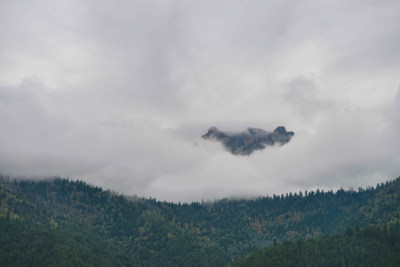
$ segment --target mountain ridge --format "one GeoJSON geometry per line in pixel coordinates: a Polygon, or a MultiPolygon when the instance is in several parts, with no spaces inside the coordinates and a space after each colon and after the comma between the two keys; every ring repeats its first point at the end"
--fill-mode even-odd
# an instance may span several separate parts
{"type": "MultiPolygon", "coordinates": [[[[223,199],[213,202],[173,203],[148,199],[133,202],[124,196],[78,181],[73,181],[60,178],[46,181],[11,181],[2,177],[0,181],[0,221],[12,229],[12,225],[22,225],[28,236],[20,238],[18,244],[8,244],[1,240],[9,235],[5,233],[0,239],[0,248],[19,251],[18,247],[26,242],[30,232],[34,233],[37,226],[41,232],[49,233],[56,240],[66,234],[74,238],[68,242],[75,242],[78,233],[85,240],[98,239],[99,248],[87,251],[96,259],[96,252],[108,247],[133,266],[227,266],[251,253],[283,241],[317,238],[329,234],[340,234],[350,227],[366,227],[372,224],[381,227],[399,222],[400,214],[400,178],[389,182],[357,191],[340,189],[335,192],[318,190],[305,193],[288,193],[284,195],[267,196],[254,199],[223,199]]],[[[17,240],[10,236],[8,240],[17,240]]],[[[89,242],[88,247],[94,245],[89,242]]]]}

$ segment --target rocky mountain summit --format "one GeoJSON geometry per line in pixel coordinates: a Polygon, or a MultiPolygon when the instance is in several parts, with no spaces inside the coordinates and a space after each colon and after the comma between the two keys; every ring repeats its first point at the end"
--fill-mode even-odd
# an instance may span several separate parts
{"type": "Polygon", "coordinates": [[[212,140],[221,142],[226,149],[230,152],[235,155],[249,155],[256,150],[262,150],[268,146],[272,146],[277,143],[283,145],[289,142],[294,134],[292,131],[288,132],[283,126],[278,126],[273,132],[269,132],[261,129],[255,128],[248,128],[247,131],[239,132],[226,132],[218,130],[216,127],[211,127],[206,134],[202,135],[202,139],[212,140]]]}

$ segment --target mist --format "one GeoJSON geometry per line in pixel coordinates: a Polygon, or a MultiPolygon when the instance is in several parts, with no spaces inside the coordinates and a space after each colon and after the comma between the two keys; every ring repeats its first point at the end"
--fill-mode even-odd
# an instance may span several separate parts
{"type": "Polygon", "coordinates": [[[79,179],[129,195],[137,195],[171,201],[211,200],[230,196],[247,197],[302,190],[346,188],[373,185],[399,176],[400,147],[396,134],[400,129],[400,81],[398,77],[400,63],[400,3],[396,1],[301,1],[254,1],[243,3],[239,1],[203,1],[199,2],[165,1],[161,3],[145,1],[52,1],[6,1],[0,3],[0,152],[0,172],[7,175],[39,178],[57,176],[79,179]],[[220,143],[208,142],[200,137],[212,126],[235,132],[248,128],[275,129],[279,124],[296,133],[287,145],[268,147],[243,158],[228,153],[220,143]]]}

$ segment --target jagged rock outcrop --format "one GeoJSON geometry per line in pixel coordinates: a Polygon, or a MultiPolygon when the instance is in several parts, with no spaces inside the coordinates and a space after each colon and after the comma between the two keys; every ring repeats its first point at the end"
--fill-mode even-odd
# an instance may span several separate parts
{"type": "Polygon", "coordinates": [[[235,155],[249,155],[256,150],[261,150],[268,146],[272,146],[277,143],[281,145],[288,143],[294,134],[294,132],[287,132],[284,126],[278,126],[273,132],[269,132],[261,129],[255,128],[248,128],[247,131],[234,133],[221,131],[215,127],[211,127],[206,134],[202,135],[202,139],[212,140],[221,142],[228,151],[235,155]]]}

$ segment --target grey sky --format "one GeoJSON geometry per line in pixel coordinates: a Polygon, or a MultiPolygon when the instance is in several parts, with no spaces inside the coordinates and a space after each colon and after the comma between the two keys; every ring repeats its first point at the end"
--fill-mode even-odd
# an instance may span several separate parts
{"type": "Polygon", "coordinates": [[[400,129],[400,1],[281,1],[100,1],[0,0],[0,173],[38,177],[55,175],[80,179],[125,193],[178,201],[209,199],[231,196],[261,195],[317,188],[357,187],[373,184],[400,176],[400,145],[396,134],[400,129]],[[237,157],[226,152],[220,144],[205,141],[200,138],[213,125],[222,130],[237,131],[250,127],[272,130],[280,125],[297,133],[288,145],[258,151],[249,157],[237,157]]]}

